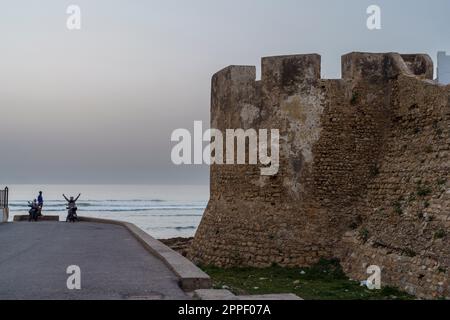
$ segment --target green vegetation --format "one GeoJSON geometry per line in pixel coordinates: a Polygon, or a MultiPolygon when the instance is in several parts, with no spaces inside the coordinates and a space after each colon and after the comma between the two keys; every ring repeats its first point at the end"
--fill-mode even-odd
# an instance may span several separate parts
{"type": "Polygon", "coordinates": [[[353,92],[350,102],[352,106],[356,105],[358,103],[359,99],[359,93],[357,92],[353,92]]]}
{"type": "Polygon", "coordinates": [[[434,237],[436,238],[434,239],[442,239],[444,238],[446,234],[444,230],[442,229],[440,230],[439,230],[435,233],[434,237]]]}
{"type": "Polygon", "coordinates": [[[403,255],[405,255],[409,257],[413,257],[417,256],[417,253],[413,250],[409,248],[404,248],[406,249],[402,250],[403,255]]]}
{"type": "Polygon", "coordinates": [[[250,268],[238,268],[224,269],[213,267],[204,267],[203,270],[209,274],[213,280],[214,288],[219,289],[226,288],[238,295],[247,294],[253,295],[258,294],[293,293],[304,299],[312,300],[406,300],[415,298],[396,289],[389,287],[385,287],[381,290],[377,290],[371,291],[365,287],[361,286],[359,282],[349,280],[345,275],[341,268],[340,263],[336,260],[324,260],[314,266],[309,268],[285,268],[278,266],[274,266],[262,269],[250,268]]]}
{"type": "Polygon", "coordinates": [[[420,197],[426,197],[432,194],[432,190],[428,186],[418,185],[417,190],[417,195],[420,197]]]}
{"type": "Polygon", "coordinates": [[[364,228],[359,231],[359,234],[364,243],[367,242],[370,236],[370,234],[368,230],[364,228]]]}
{"type": "Polygon", "coordinates": [[[413,193],[411,193],[408,198],[408,202],[411,203],[415,201],[416,199],[416,195],[413,193]]]}
{"type": "Polygon", "coordinates": [[[397,201],[393,203],[393,208],[395,213],[399,215],[402,215],[403,213],[402,204],[398,201],[397,201]]]}
{"type": "Polygon", "coordinates": [[[442,273],[446,273],[447,272],[447,268],[440,266],[438,269],[439,272],[442,273]]]}

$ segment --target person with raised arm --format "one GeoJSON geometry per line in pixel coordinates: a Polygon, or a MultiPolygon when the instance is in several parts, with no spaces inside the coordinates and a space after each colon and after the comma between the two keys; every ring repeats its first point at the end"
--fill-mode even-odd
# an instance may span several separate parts
{"type": "Polygon", "coordinates": [[[75,198],[73,197],[67,198],[64,193],[63,196],[68,203],[67,205],[68,213],[66,220],[66,222],[73,222],[77,221],[77,210],[76,201],[80,198],[81,194],[81,193],[75,198]]]}

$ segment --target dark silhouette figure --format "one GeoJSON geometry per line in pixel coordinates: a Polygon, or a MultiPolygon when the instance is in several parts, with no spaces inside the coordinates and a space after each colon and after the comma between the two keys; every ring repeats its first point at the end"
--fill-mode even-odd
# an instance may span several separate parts
{"type": "Polygon", "coordinates": [[[66,220],[66,222],[75,222],[78,220],[77,213],[77,209],[76,202],[79,198],[81,196],[81,192],[76,198],[72,197],[68,198],[63,194],[63,196],[68,203],[66,209],[68,209],[68,214],[66,220]]]}
{"type": "Polygon", "coordinates": [[[44,205],[43,192],[41,191],[39,191],[39,194],[37,200],[38,205],[39,209],[38,215],[41,216],[42,216],[42,210],[44,205]]]}
{"type": "Polygon", "coordinates": [[[36,221],[38,220],[39,212],[39,207],[36,199],[34,199],[31,203],[29,200],[28,205],[29,208],[30,206],[29,215],[29,221],[36,221]]]}

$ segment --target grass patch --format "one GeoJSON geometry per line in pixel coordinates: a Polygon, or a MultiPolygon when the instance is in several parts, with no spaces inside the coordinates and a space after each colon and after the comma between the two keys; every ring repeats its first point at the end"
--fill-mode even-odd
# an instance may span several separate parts
{"type": "Polygon", "coordinates": [[[359,235],[365,244],[367,242],[370,237],[370,232],[366,229],[364,228],[359,231],[359,235]]]}
{"type": "Polygon", "coordinates": [[[359,99],[359,93],[357,92],[353,92],[352,96],[350,100],[350,104],[353,106],[354,106],[358,103],[359,99]]]}
{"type": "Polygon", "coordinates": [[[446,235],[445,231],[442,229],[440,230],[439,230],[435,233],[434,238],[437,239],[443,239],[446,235]]]}
{"type": "Polygon", "coordinates": [[[337,260],[323,260],[318,264],[309,268],[285,268],[278,266],[274,266],[262,269],[252,268],[236,268],[224,269],[213,267],[203,267],[203,270],[210,275],[213,281],[214,288],[219,289],[226,288],[238,295],[247,294],[253,295],[260,294],[293,293],[307,300],[404,300],[414,299],[413,297],[396,289],[389,287],[373,291],[361,286],[359,282],[349,280],[342,270],[337,260]]]}
{"type": "Polygon", "coordinates": [[[417,254],[414,250],[407,248],[403,250],[402,249],[402,254],[412,258],[417,256],[417,254]]]}
{"type": "Polygon", "coordinates": [[[399,215],[403,215],[403,213],[402,204],[398,201],[397,201],[393,203],[393,209],[395,213],[399,215]]]}
{"type": "Polygon", "coordinates": [[[440,266],[438,269],[439,272],[442,273],[446,273],[447,272],[447,268],[440,266]]]}
{"type": "Polygon", "coordinates": [[[432,192],[431,188],[427,186],[419,185],[417,188],[417,195],[420,197],[426,197],[432,194],[432,192]]]}

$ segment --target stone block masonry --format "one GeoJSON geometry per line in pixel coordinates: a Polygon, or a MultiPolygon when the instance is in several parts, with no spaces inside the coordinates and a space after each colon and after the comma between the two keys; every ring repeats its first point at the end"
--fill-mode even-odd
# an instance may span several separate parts
{"type": "Polygon", "coordinates": [[[290,267],[311,265],[323,258],[339,258],[344,269],[353,279],[367,279],[366,268],[374,263],[382,267],[382,284],[395,286],[424,298],[450,297],[450,199],[449,184],[450,162],[450,86],[439,85],[433,81],[433,64],[428,55],[388,53],[350,53],[342,57],[342,79],[329,80],[320,78],[321,58],[316,54],[262,58],[262,80],[255,81],[255,66],[230,66],[218,72],[212,78],[211,127],[219,129],[280,129],[280,168],[277,176],[261,177],[258,165],[211,165],[211,191],[210,200],[188,256],[198,263],[223,267],[240,266],[266,267],[275,264],[290,267]]]}

